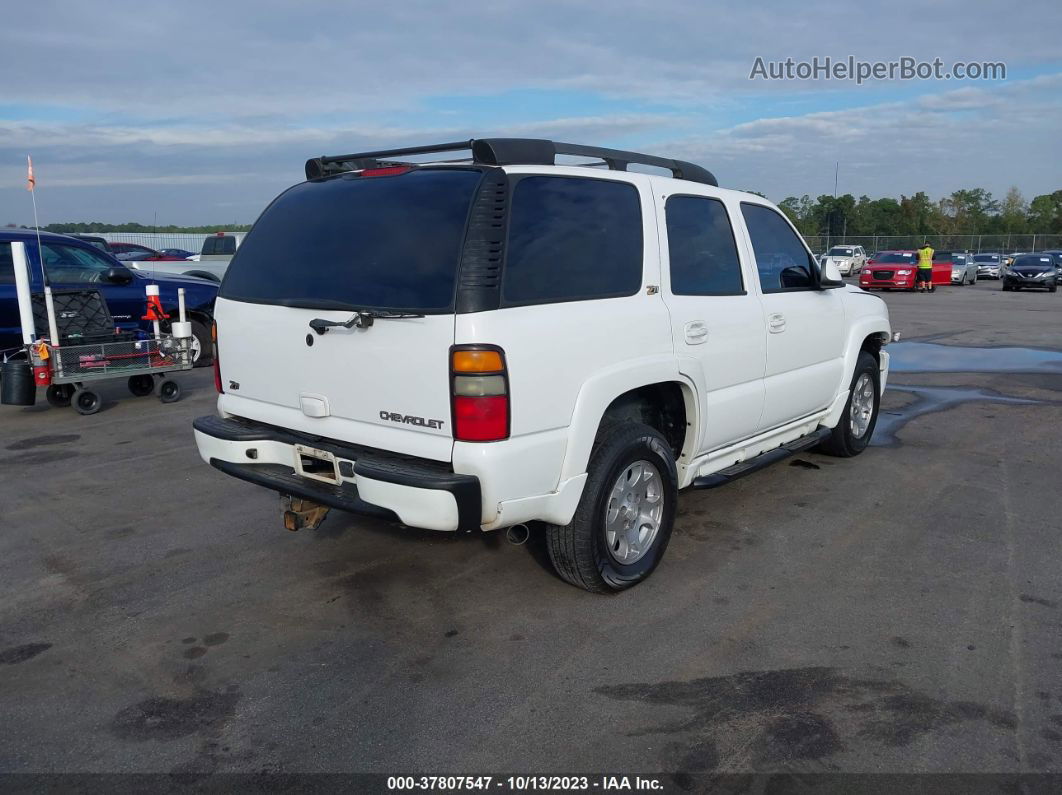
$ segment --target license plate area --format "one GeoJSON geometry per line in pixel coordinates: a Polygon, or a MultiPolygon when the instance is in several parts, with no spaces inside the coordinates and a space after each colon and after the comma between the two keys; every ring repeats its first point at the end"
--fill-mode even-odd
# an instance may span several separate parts
{"type": "Polygon", "coordinates": [[[340,482],[338,464],[336,458],[332,453],[296,443],[294,447],[294,457],[295,471],[302,476],[327,483],[336,484],[340,482]]]}

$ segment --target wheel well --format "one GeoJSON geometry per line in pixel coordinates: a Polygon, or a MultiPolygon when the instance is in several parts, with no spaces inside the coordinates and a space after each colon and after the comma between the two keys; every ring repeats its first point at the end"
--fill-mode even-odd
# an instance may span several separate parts
{"type": "Polygon", "coordinates": [[[880,361],[880,354],[884,341],[882,332],[877,332],[867,336],[863,341],[860,349],[868,352],[878,361],[880,361]]]}
{"type": "Polygon", "coordinates": [[[659,431],[669,443],[677,461],[682,455],[688,428],[686,404],[682,386],[674,381],[647,385],[631,390],[617,397],[607,408],[602,419],[601,428],[612,422],[629,420],[643,423],[659,431]]]}

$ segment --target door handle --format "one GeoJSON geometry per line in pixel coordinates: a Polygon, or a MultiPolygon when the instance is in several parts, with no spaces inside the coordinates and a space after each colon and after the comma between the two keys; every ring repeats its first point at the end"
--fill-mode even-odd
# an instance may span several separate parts
{"type": "Polygon", "coordinates": [[[768,321],[769,331],[772,333],[779,333],[784,331],[786,326],[786,321],[783,314],[779,313],[772,313],[768,315],[768,321]]]}
{"type": "Polygon", "coordinates": [[[684,329],[684,334],[686,342],[692,345],[701,344],[707,341],[709,332],[704,321],[692,321],[685,324],[684,329]]]}

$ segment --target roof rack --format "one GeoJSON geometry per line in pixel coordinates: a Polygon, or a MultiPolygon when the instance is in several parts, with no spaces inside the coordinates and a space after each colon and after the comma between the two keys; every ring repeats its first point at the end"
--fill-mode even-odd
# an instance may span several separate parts
{"type": "Polygon", "coordinates": [[[621,150],[559,142],[543,139],[511,138],[485,138],[418,146],[314,158],[307,161],[305,169],[308,180],[353,170],[362,170],[395,164],[394,158],[471,150],[473,163],[492,166],[515,165],[555,165],[556,155],[572,155],[599,159],[612,170],[626,171],[631,163],[668,169],[675,178],[716,186],[718,182],[712,173],[700,166],[684,161],[621,150]]]}

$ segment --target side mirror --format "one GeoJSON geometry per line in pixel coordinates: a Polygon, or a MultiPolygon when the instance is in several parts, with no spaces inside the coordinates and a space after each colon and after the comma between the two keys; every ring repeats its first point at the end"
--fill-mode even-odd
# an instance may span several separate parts
{"type": "Polygon", "coordinates": [[[818,285],[819,289],[831,289],[843,287],[845,283],[837,266],[831,260],[827,260],[820,271],[818,285]]]}
{"type": "Polygon", "coordinates": [[[113,284],[119,284],[124,285],[133,282],[133,275],[125,268],[112,267],[103,273],[103,281],[113,284]]]}

